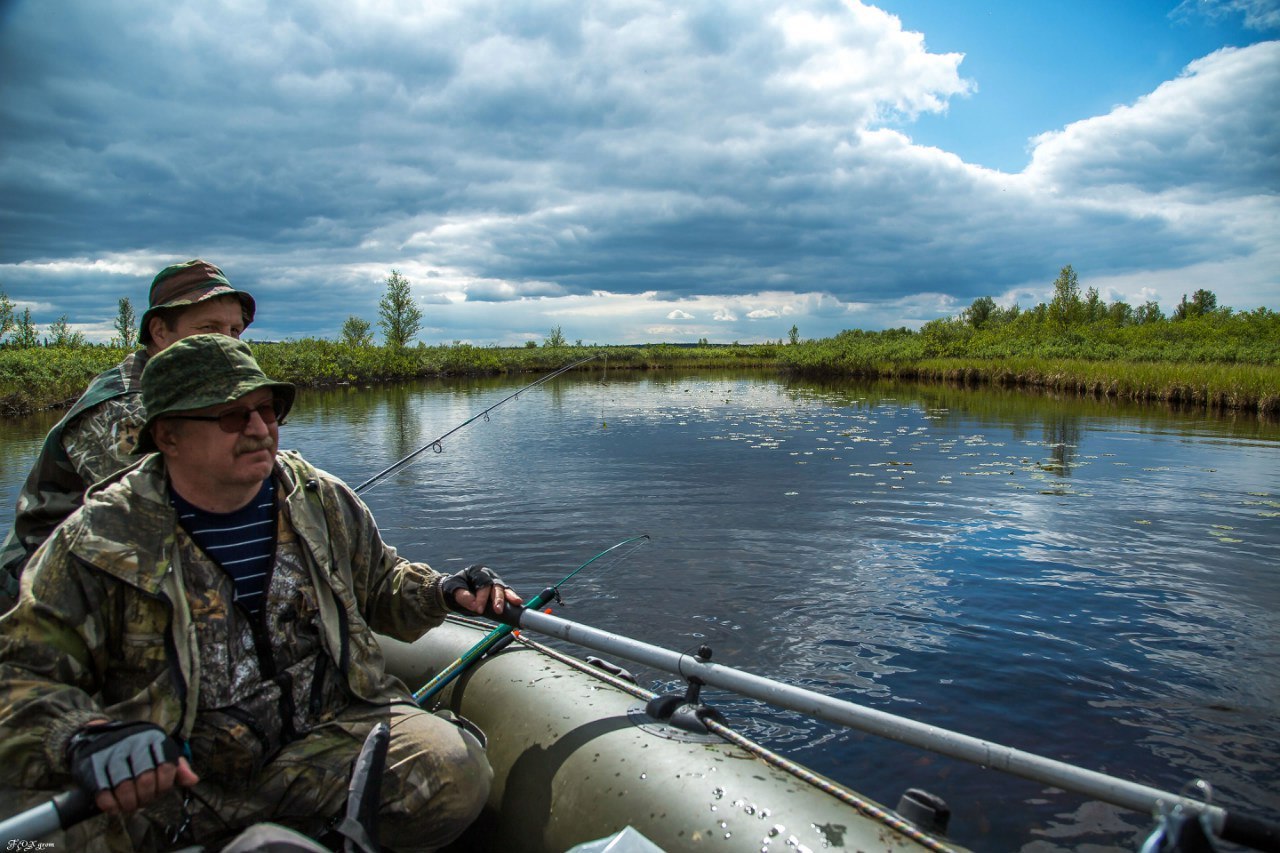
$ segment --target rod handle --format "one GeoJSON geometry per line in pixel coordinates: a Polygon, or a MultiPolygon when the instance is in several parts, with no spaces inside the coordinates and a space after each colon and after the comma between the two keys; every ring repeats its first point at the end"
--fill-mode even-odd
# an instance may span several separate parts
{"type": "Polygon", "coordinates": [[[539,595],[530,601],[528,605],[522,605],[510,601],[506,602],[502,613],[496,613],[490,609],[486,616],[513,628],[519,628],[521,617],[527,608],[535,610],[545,602],[540,600],[543,596],[539,595]]]}
{"type": "Polygon", "coordinates": [[[93,795],[78,786],[72,788],[57,795],[51,801],[58,814],[62,828],[66,829],[91,817],[98,811],[93,795]]]}
{"type": "Polygon", "coordinates": [[[491,607],[487,609],[485,616],[514,628],[520,628],[520,618],[526,610],[538,611],[544,605],[553,600],[556,595],[556,588],[552,586],[545,589],[524,605],[506,601],[503,612],[499,614],[493,611],[491,607]]]}

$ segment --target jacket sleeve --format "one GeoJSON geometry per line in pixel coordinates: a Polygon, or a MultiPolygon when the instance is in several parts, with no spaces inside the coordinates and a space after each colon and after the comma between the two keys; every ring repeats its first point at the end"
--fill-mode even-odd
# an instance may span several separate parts
{"type": "Polygon", "coordinates": [[[107,717],[93,697],[100,689],[98,675],[106,665],[101,637],[105,636],[105,591],[66,551],[62,535],[56,534],[35,555],[23,575],[19,604],[0,620],[0,786],[50,790],[65,787],[69,776],[65,758],[66,746],[74,732],[92,719],[107,717]]]}
{"type": "Polygon", "coordinates": [[[329,532],[336,556],[349,555],[355,596],[364,620],[375,630],[401,640],[411,642],[442,622],[447,612],[440,584],[444,577],[425,563],[406,560],[385,542],[368,508],[346,485],[331,479],[332,499],[325,502],[329,515],[329,532]]]}
{"type": "Polygon", "coordinates": [[[88,486],[136,463],[140,457],[133,454],[140,428],[145,421],[140,394],[129,394],[110,399],[88,410],[67,425],[62,436],[63,447],[77,473],[88,486]]]}

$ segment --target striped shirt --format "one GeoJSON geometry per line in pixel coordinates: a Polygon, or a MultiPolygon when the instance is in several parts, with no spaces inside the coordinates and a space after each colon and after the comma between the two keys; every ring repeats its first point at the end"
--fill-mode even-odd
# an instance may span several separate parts
{"type": "Polygon", "coordinates": [[[191,504],[170,488],[171,502],[177,512],[179,523],[206,554],[231,577],[234,587],[234,601],[254,617],[260,612],[264,601],[275,553],[276,535],[275,490],[274,477],[268,477],[253,500],[239,510],[224,514],[205,511],[191,504]]]}

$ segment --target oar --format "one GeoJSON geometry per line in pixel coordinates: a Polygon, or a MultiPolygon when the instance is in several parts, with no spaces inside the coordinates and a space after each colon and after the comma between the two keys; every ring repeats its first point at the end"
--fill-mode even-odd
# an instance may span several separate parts
{"type": "Polygon", "coordinates": [[[1150,814],[1176,806],[1195,814],[1206,814],[1214,832],[1224,839],[1260,850],[1280,850],[1280,824],[1238,814],[1189,798],[838,699],[587,626],[509,603],[500,618],[508,626],[537,632],[686,678],[697,677],[700,682],[820,719],[886,737],[986,767],[1069,790],[1122,807],[1150,814]]]}
{"type": "Polygon", "coordinates": [[[97,809],[92,797],[80,788],[73,788],[54,797],[48,801],[0,822],[0,851],[33,849],[34,842],[60,829],[66,829],[96,813],[97,809]]]}
{"type": "MultiPolygon", "coordinates": [[[[415,701],[422,705],[446,686],[504,638],[513,631],[512,627],[504,624],[492,631],[413,694],[415,701]]],[[[623,540],[593,556],[552,586],[545,589],[524,607],[535,611],[555,599],[561,586],[598,559],[626,545],[650,540],[649,534],[641,534],[623,540]]],[[[518,606],[507,602],[506,608],[518,606]]]]}

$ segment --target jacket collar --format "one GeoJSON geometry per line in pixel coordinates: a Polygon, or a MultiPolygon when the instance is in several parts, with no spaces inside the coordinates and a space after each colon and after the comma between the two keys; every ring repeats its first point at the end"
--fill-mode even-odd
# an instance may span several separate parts
{"type": "MultiPolygon", "coordinates": [[[[170,568],[177,525],[176,514],[170,503],[168,482],[162,455],[154,453],[95,486],[86,493],[85,504],[64,524],[68,550],[76,558],[149,594],[158,593],[170,568]]],[[[278,455],[273,472],[279,484],[281,501],[288,501],[298,494],[300,485],[297,475],[278,455]]]]}

